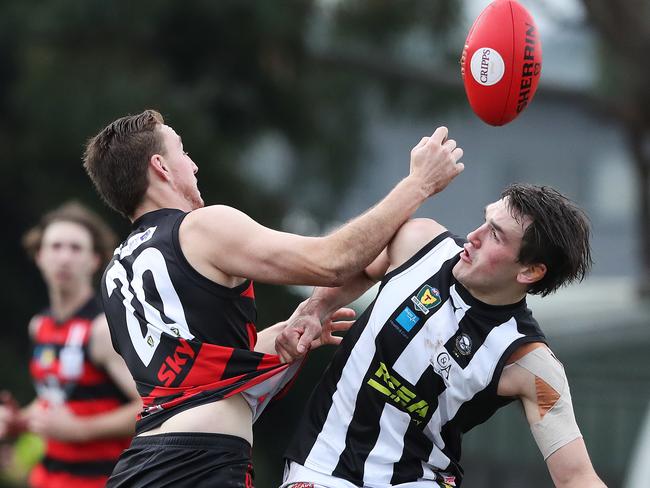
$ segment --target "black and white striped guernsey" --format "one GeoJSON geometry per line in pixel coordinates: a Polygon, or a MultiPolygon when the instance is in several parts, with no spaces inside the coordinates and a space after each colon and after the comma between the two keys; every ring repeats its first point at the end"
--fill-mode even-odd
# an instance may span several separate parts
{"type": "Polygon", "coordinates": [[[428,480],[460,485],[463,472],[459,464],[462,434],[488,419],[497,409],[513,401],[496,395],[497,384],[506,360],[516,348],[527,342],[545,342],[545,338],[524,300],[512,305],[492,306],[476,300],[453,277],[452,268],[458,261],[463,241],[446,231],[429,243],[404,264],[384,277],[377,296],[348,333],[310,399],[286,458],[319,472],[347,480],[358,486],[373,487],[428,480]]]}

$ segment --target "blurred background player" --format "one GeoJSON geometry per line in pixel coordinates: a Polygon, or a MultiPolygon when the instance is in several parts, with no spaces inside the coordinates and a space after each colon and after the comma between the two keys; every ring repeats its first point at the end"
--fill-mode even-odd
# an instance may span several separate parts
{"type": "Polygon", "coordinates": [[[46,214],[38,224],[24,235],[23,245],[38,267],[48,289],[49,307],[32,318],[28,330],[34,347],[30,367],[37,395],[29,405],[21,410],[8,392],[2,392],[0,411],[0,438],[12,437],[28,430],[43,437],[46,442],[45,456],[30,474],[29,485],[35,488],[103,487],[119,455],[128,445],[134,430],[135,418],[141,404],[130,375],[122,359],[113,349],[106,320],[93,287],[93,277],[111,256],[115,241],[113,232],[98,216],[78,203],[70,202],[46,214]]]}

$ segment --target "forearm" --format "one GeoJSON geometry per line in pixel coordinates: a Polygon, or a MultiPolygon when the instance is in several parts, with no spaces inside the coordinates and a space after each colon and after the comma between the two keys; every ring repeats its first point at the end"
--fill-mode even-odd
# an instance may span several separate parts
{"type": "Polygon", "coordinates": [[[358,298],[376,283],[362,271],[358,273],[347,281],[343,286],[337,287],[319,287],[315,288],[310,298],[301,304],[300,310],[303,314],[317,316],[321,322],[327,319],[336,310],[352,302],[358,298]]]}
{"type": "Polygon", "coordinates": [[[569,480],[559,481],[554,480],[555,488],[607,488],[606,486],[595,473],[590,473],[581,476],[577,476],[569,480]]]}
{"type": "Polygon", "coordinates": [[[138,412],[142,409],[141,399],[136,399],[114,410],[107,413],[84,417],[77,417],[80,424],[80,440],[85,441],[132,436],[135,431],[135,422],[138,412]]]}
{"type": "Polygon", "coordinates": [[[328,236],[324,237],[325,245],[320,245],[321,261],[331,267],[331,272],[335,279],[335,284],[340,285],[373,261],[380,252],[384,249],[401,225],[409,219],[427,197],[414,178],[407,177],[398,184],[382,201],[362,215],[358,217],[328,236]]]}
{"type": "Polygon", "coordinates": [[[254,350],[261,353],[268,354],[276,354],[275,343],[276,338],[282,331],[286,325],[286,322],[280,322],[266,328],[257,334],[257,341],[254,350]]]}

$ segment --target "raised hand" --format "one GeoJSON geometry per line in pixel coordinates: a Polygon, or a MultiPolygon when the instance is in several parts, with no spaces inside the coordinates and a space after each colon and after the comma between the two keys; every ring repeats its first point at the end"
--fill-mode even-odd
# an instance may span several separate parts
{"type": "Polygon", "coordinates": [[[441,191],[459,174],[464,170],[464,164],[458,161],[463,157],[463,150],[457,146],[456,141],[448,138],[448,128],[439,126],[430,137],[424,137],[411,151],[410,177],[416,178],[426,197],[431,196],[441,191]]]}

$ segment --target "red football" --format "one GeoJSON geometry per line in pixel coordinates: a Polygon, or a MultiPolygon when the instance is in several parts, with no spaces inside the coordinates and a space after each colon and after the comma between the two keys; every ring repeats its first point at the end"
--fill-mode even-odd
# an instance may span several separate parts
{"type": "Polygon", "coordinates": [[[536,91],[541,72],[542,52],[538,30],[529,12],[515,0],[495,0],[486,7],[475,21],[468,34],[461,59],[461,71],[467,96],[472,109],[484,122],[496,126],[504,125],[518,116],[531,102],[536,91]]]}

